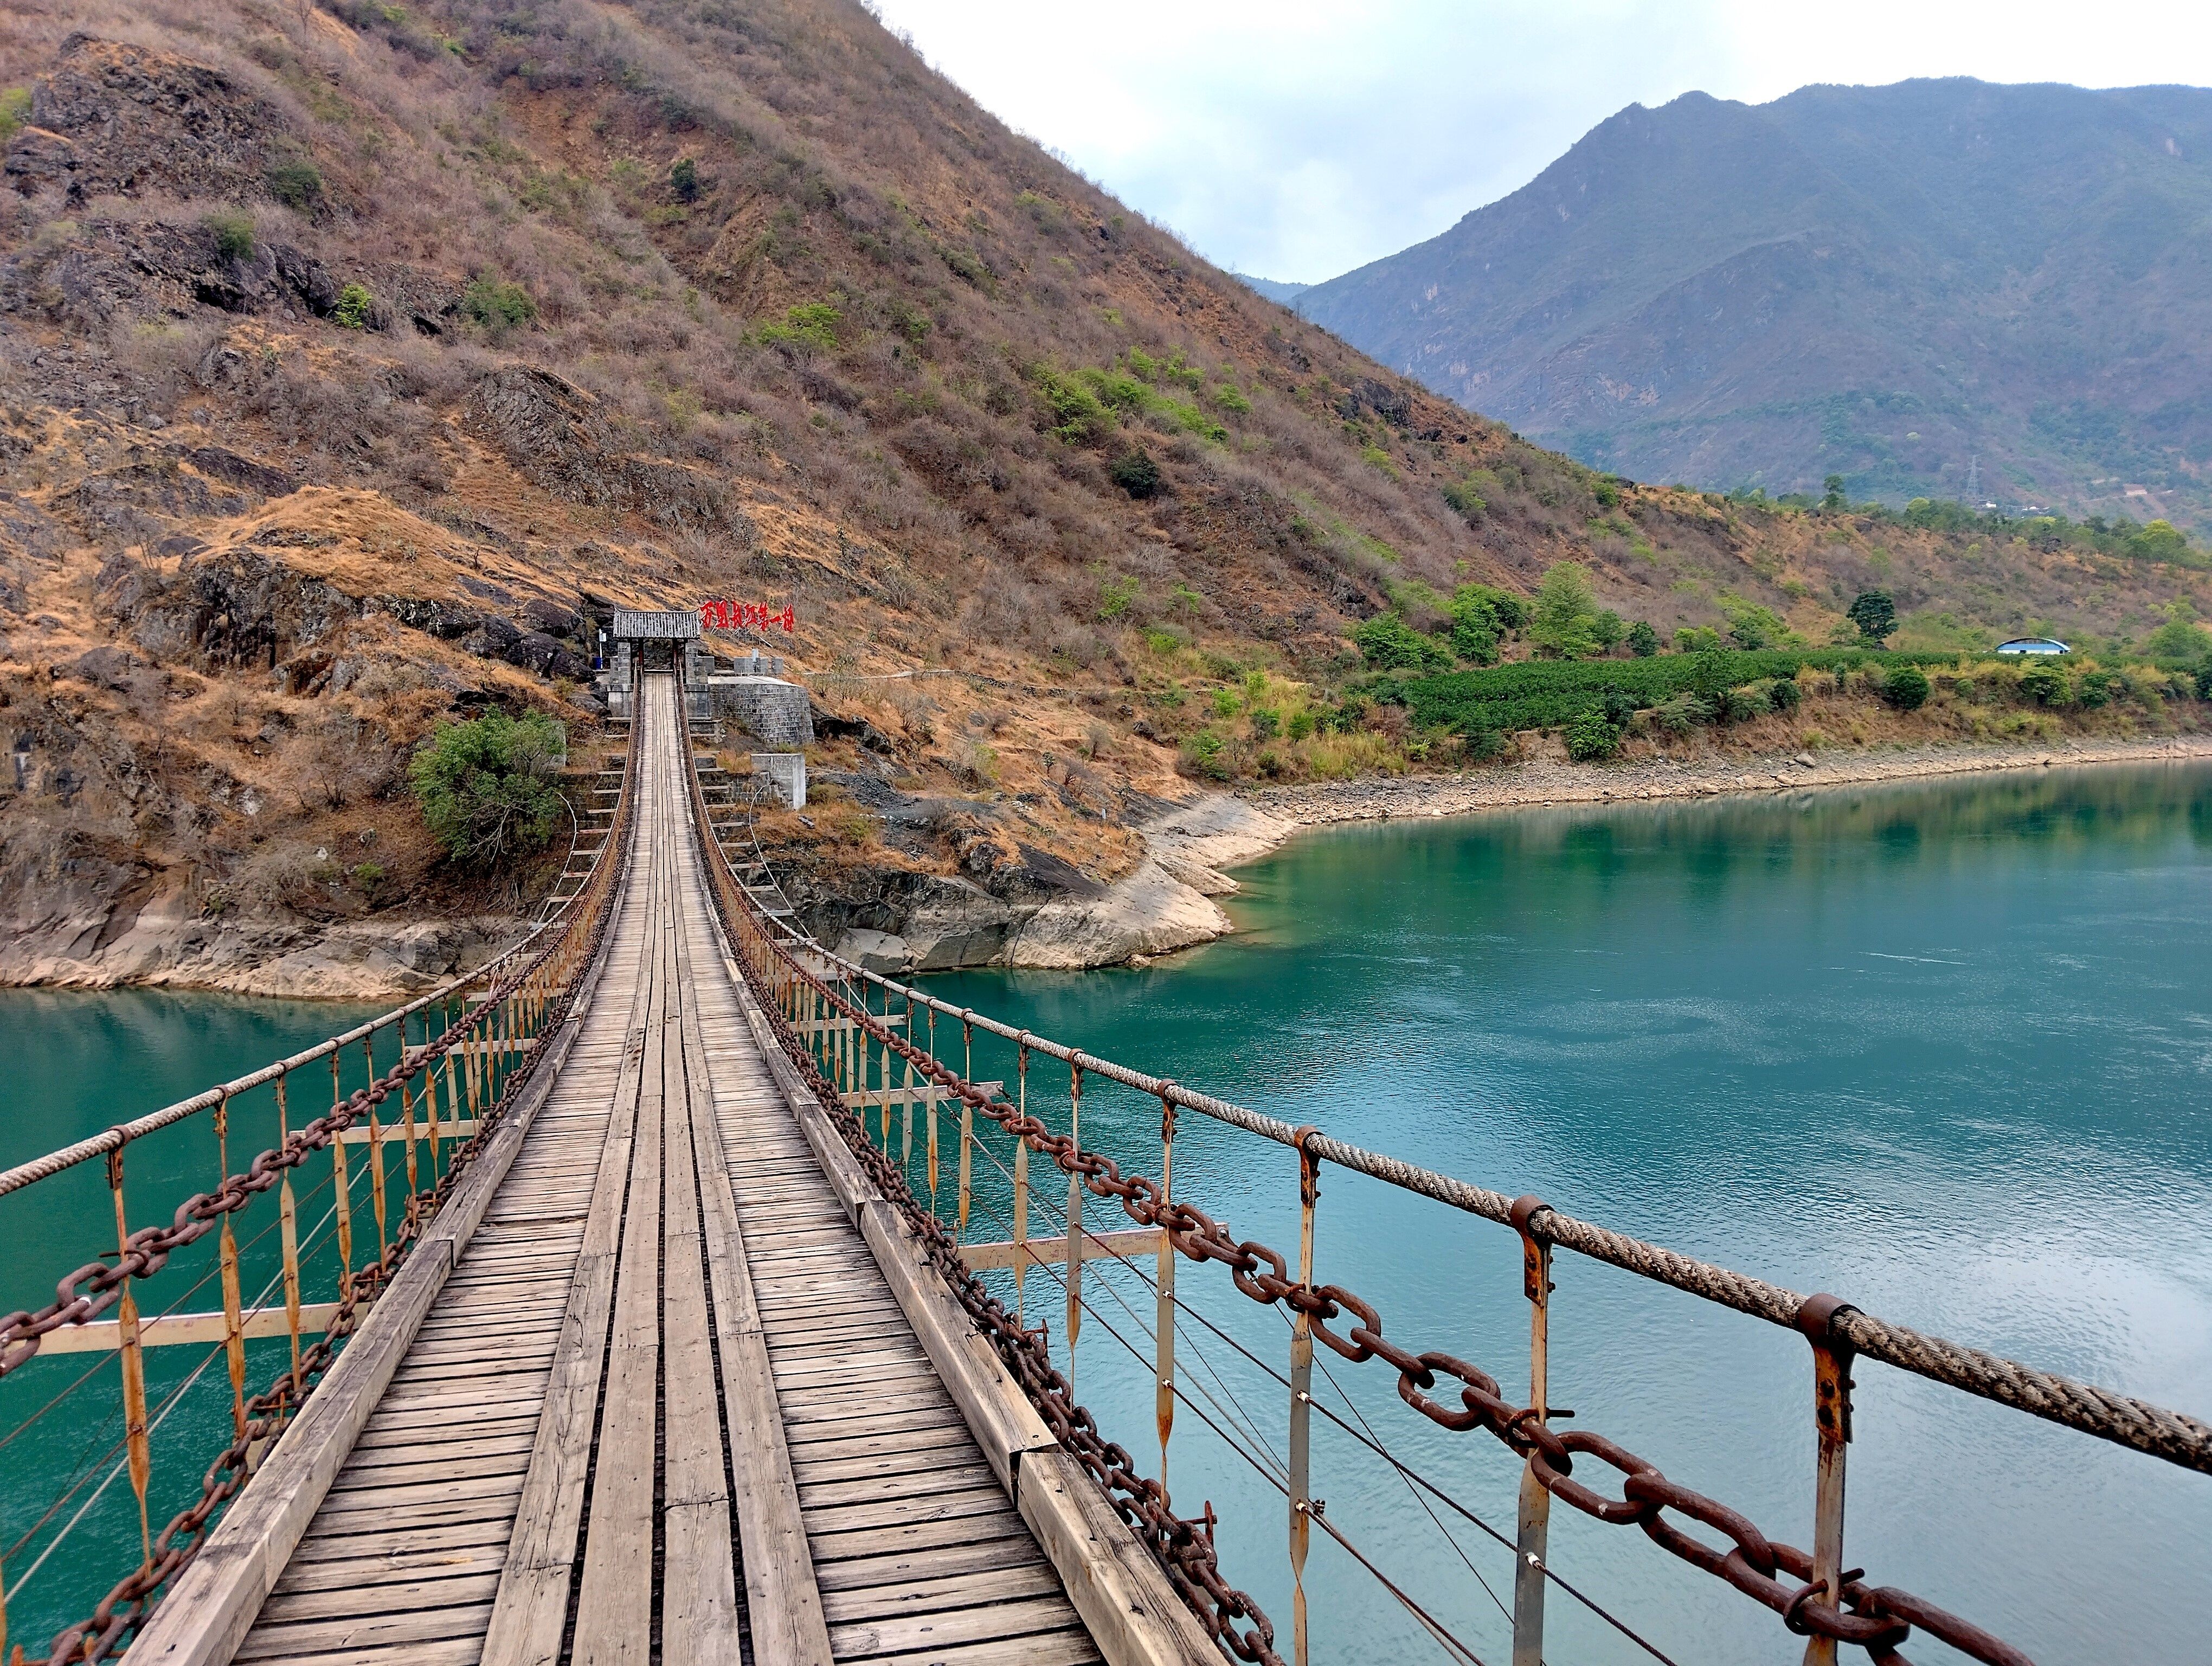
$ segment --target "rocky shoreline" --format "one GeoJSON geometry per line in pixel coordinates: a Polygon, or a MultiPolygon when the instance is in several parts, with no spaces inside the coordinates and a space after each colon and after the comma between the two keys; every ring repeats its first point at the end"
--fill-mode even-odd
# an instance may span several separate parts
{"type": "Polygon", "coordinates": [[[1262,788],[1241,795],[1261,816],[1304,829],[1352,821],[1446,816],[1494,809],[1715,796],[1856,785],[2003,770],[2212,758],[2212,737],[2171,736],[2129,741],[2071,741],[2030,745],[1925,745],[1884,750],[1802,751],[1744,758],[1651,759],[1577,764],[1557,754],[1481,772],[1262,788]]]}
{"type": "MultiPolygon", "coordinates": [[[[1144,828],[1147,852],[1135,871],[1094,895],[1012,907],[959,880],[945,882],[952,891],[914,909],[899,933],[848,931],[834,947],[874,970],[899,974],[980,965],[1068,970],[1139,964],[1232,934],[1236,925],[1217,900],[1239,889],[1230,870],[1266,856],[1304,830],[1353,822],[1422,818],[1552,806],[1652,801],[1855,786],[1994,771],[2212,758],[2212,737],[2177,736],[2134,741],[2069,741],[2031,746],[1957,745],[1577,763],[1556,752],[1473,772],[1204,793],[1175,806],[1144,828]]],[[[489,957],[514,932],[514,921],[487,919],[261,928],[198,918],[178,897],[157,899],[125,922],[104,909],[20,934],[0,952],[0,984],[95,988],[154,985],[290,998],[372,1000],[405,997],[489,957]]]]}

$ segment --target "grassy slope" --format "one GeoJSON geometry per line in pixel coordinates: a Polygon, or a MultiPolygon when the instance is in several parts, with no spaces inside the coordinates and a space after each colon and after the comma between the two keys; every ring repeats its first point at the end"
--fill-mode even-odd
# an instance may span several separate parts
{"type": "MultiPolygon", "coordinates": [[[[315,622],[315,588],[513,615],[529,599],[674,605],[732,593],[794,604],[801,629],[787,650],[854,729],[818,749],[817,766],[877,769],[908,791],[969,795],[975,822],[886,850],[859,815],[839,818],[841,860],[981,872],[1026,843],[1109,877],[1134,860],[1131,816],[1179,784],[1176,746],[1230,685],[1340,683],[1356,669],[1342,633],[1407,580],[1528,587],[1555,560],[1589,562],[1604,602],[1662,627],[1717,621],[1723,591],[1773,605],[1818,639],[1865,581],[1967,634],[2029,625],[2138,634],[2198,575],[2024,541],[2006,529],[1923,530],[1604,483],[1397,379],[1218,272],[991,118],[844,0],[647,0],[629,8],[467,0],[412,8],[58,0],[0,19],[0,88],[38,85],[74,29],[154,49],[156,78],[210,64],[228,82],[194,96],[258,109],[246,149],[210,158],[153,131],[81,201],[52,188],[0,195],[11,520],[0,516],[0,745],[27,745],[27,789],[10,805],[3,855],[25,926],[42,909],[214,896],[312,915],[459,904],[393,792],[403,752],[459,698],[562,706],[564,690],[373,611],[315,622]],[[243,212],[262,251],[288,246],[371,292],[370,329],[354,330],[276,290],[212,305],[211,280],[157,274],[216,214],[243,212]],[[163,636],[118,596],[202,582],[210,556],[264,562],[285,603],[234,632],[163,636]],[[305,485],[233,489],[190,460],[216,446],[305,485]],[[313,854],[374,845],[386,878],[358,885],[313,854]],[[1162,473],[1157,495],[1132,499],[1109,468],[1141,448],[1162,473]],[[548,368],[581,392],[516,402],[523,365],[548,368]],[[1470,526],[1442,491],[1473,476],[1487,505],[1470,526]],[[271,184],[305,162],[321,186],[288,206],[271,184]],[[139,656],[119,675],[76,668],[106,643],[139,656]],[[870,680],[951,663],[973,678],[870,680]],[[520,293],[533,316],[504,323],[494,301],[520,293]]],[[[1406,765],[1386,713],[1328,768],[1406,765]]]]}

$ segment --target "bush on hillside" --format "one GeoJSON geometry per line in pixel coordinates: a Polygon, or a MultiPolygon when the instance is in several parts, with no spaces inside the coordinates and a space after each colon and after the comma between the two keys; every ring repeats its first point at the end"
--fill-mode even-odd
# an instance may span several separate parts
{"type": "Polygon", "coordinates": [[[218,256],[225,261],[240,262],[252,259],[256,247],[255,225],[252,216],[240,210],[224,210],[209,215],[204,223],[214,237],[218,256]]]}
{"type": "Polygon", "coordinates": [[[416,754],[409,770],[410,783],[429,830],[453,862],[483,871],[544,848],[563,815],[563,802],[554,781],[566,751],[566,733],[552,719],[535,712],[514,720],[495,710],[473,721],[440,727],[416,754]]]}
{"type": "Polygon", "coordinates": [[[1435,642],[1412,629],[1397,614],[1389,612],[1366,621],[1352,629],[1352,637],[1370,669],[1444,671],[1450,665],[1450,655],[1435,642]]]}
{"type": "Polygon", "coordinates": [[[1109,467],[1109,478],[1133,499],[1144,500],[1155,496],[1161,488],[1163,477],[1157,461],[1142,447],[1137,447],[1117,459],[1109,467]]]}
{"type": "Polygon", "coordinates": [[[474,321],[497,334],[535,321],[538,310],[535,300],[521,284],[480,276],[466,285],[462,296],[462,310],[474,321]]]}
{"type": "Polygon", "coordinates": [[[1907,711],[1917,709],[1928,699],[1930,685],[1926,674],[1917,666],[1908,664],[1893,666],[1888,672],[1882,685],[1883,698],[1894,708],[1907,711]]]}
{"type": "Polygon", "coordinates": [[[1619,749],[1622,731],[1598,712],[1584,712],[1569,721],[1562,733],[1569,757],[1578,761],[1595,761],[1612,757],[1619,749]]]}

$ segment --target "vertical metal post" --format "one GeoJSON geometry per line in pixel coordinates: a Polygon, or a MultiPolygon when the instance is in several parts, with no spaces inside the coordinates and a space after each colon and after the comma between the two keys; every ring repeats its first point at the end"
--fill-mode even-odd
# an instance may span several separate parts
{"type": "MultiPolygon", "coordinates": [[[[1017,1299],[1016,1310],[1018,1328],[1022,1324],[1024,1279],[1029,1257],[1027,1223],[1029,1196],[1028,1165],[1029,1146],[1026,1138],[1016,1138],[1013,1168],[1014,1279],[1017,1299]]],[[[1021,1117],[1026,1118],[1026,1087],[1029,1062],[1028,1031],[1024,1031],[1018,1048],[1018,1110],[1021,1117]]]]}
{"type": "MultiPolygon", "coordinates": [[[[128,1467],[141,1521],[143,1566],[151,1566],[151,1541],[147,1497],[150,1472],[150,1458],[143,1354],[133,1278],[125,1276],[118,1307],[118,1335],[128,1467]]],[[[118,1148],[107,1153],[107,1171],[115,1210],[119,1262],[129,1258],[129,1237],[123,1189],[122,1149],[118,1148]]]]}
{"type": "MultiPolygon", "coordinates": [[[[933,1074],[926,1086],[926,1154],[932,1215],[936,1214],[939,1174],[939,1157],[938,1108],[939,1090],[933,1074]]],[[[927,1050],[932,1066],[935,1065],[934,1038],[935,1007],[928,1008],[928,1036],[927,1050]]]]}
{"type": "MultiPolygon", "coordinates": [[[[910,1058],[905,1058],[901,1108],[901,1141],[900,1164],[902,1176],[910,1170],[913,1143],[915,1077],[914,1066],[910,1058]]],[[[908,996],[907,1002],[905,1030],[909,1047],[914,1043],[915,1031],[912,998],[908,996]]]]}
{"type": "MultiPolygon", "coordinates": [[[[1532,1461],[1524,1466],[1519,1493],[1513,1616],[1513,1666],[1542,1666],[1549,1505],[1552,1496],[1535,1476],[1532,1461]]],[[[1534,1195],[1523,1195],[1512,1205],[1510,1217],[1522,1241],[1524,1295],[1531,1305],[1530,1405],[1540,1425],[1548,1418],[1548,1298],[1553,1287],[1550,1280],[1551,1245],[1538,1239],[1529,1229],[1532,1216],[1548,1207],[1534,1195]]]]}
{"type": "MultiPolygon", "coordinates": [[[[1082,1243],[1082,1186],[1078,1174],[1071,1171],[1065,1216],[1066,1238],[1066,1310],[1067,1358],[1066,1376],[1072,1390],[1074,1383],[1076,1349],[1080,1327],[1083,1256],[1082,1243]]],[[[1080,1118],[1082,1071],[1079,1066],[1071,1065],[1071,1141],[1077,1153],[1080,1153],[1080,1118]]]]}
{"type": "MultiPolygon", "coordinates": [[[[1310,1458],[1313,1343],[1310,1316],[1301,1304],[1293,1313],[1291,1357],[1291,1397],[1288,1443],[1289,1549],[1293,1581],[1293,1666],[1309,1666],[1308,1602],[1302,1578],[1310,1547],[1312,1508],[1310,1458]]],[[[1314,1287],[1315,1219],[1318,1191],[1318,1161],[1305,1146],[1313,1128],[1298,1129],[1300,1208],[1299,1286],[1309,1295],[1314,1287]]]]}
{"type": "MultiPolygon", "coordinates": [[[[301,1272],[298,1251],[295,1204],[291,1167],[285,1167],[280,1186],[280,1221],[285,1301],[291,1348],[291,1373],[295,1395],[300,1366],[301,1301],[301,1272]]],[[[287,1073],[280,1070],[275,1085],[280,1128],[279,1150],[289,1145],[287,1094],[287,1073]]]]}
{"type": "MultiPolygon", "coordinates": [[[[1164,1499],[1168,1486],[1168,1453],[1175,1409],[1175,1248],[1163,1227],[1158,1249],[1156,1279],[1156,1420],[1160,1451],[1159,1479],[1164,1499]]],[[[1163,1083],[1161,1133],[1162,1146],[1161,1199],[1164,1207],[1172,1198],[1172,1152],[1176,1110],[1165,1091],[1171,1083],[1163,1083]]]]}
{"type": "MultiPolygon", "coordinates": [[[[957,1211],[956,1236],[964,1241],[971,1204],[971,1158],[974,1141],[974,1108],[963,1094],[961,1109],[957,1211]]],[[[963,1012],[963,1067],[962,1076],[963,1083],[973,1084],[973,1063],[972,1012],[963,1012]]]]}
{"type": "MultiPolygon", "coordinates": [[[[337,1136],[331,1141],[333,1164],[337,1237],[343,1268],[338,1295],[342,1301],[349,1289],[352,1240],[350,1214],[349,1178],[344,1140],[337,1136]]],[[[335,1116],[341,1102],[339,1051],[334,1048],[331,1054],[332,1111],[335,1116]]]]}
{"type": "MultiPolygon", "coordinates": [[[[242,1309],[239,1260],[230,1212],[224,1213],[220,1231],[219,1250],[228,1370],[233,1389],[234,1438],[243,1438],[246,1422],[243,1392],[246,1370],[246,1357],[242,1333],[242,1309]]],[[[228,1177],[227,1136],[228,1126],[228,1095],[217,1102],[214,1122],[219,1149],[219,1181],[228,1177]]]]}
{"type": "MultiPolygon", "coordinates": [[[[1844,1555],[1846,1449],[1851,1438],[1850,1367],[1855,1351],[1834,1333],[1834,1320],[1840,1312],[1856,1310],[1832,1295],[1820,1292],[1806,1299],[1796,1316],[1797,1326],[1811,1339],[1814,1353],[1817,1457],[1815,1511],[1812,1578],[1822,1589],[1807,1600],[1806,1607],[1840,1610],[1844,1572],[1844,1555]]],[[[1838,1658],[1836,1639],[1816,1633],[1808,1636],[1803,1657],[1804,1666],[1834,1666],[1838,1658]]]]}
{"type": "Polygon", "coordinates": [[[416,1224],[420,1186],[416,1146],[416,1116],[412,1095],[412,1076],[404,1071],[407,1062],[406,1019],[402,1018],[400,1028],[401,1058],[404,1073],[401,1082],[404,1145],[404,1169],[408,1191],[404,1219],[405,1228],[410,1231],[416,1224]]]}
{"type": "Polygon", "coordinates": [[[381,1139],[374,1093],[376,1074],[374,1062],[373,1036],[363,1037],[364,1059],[372,1092],[368,1107],[369,1148],[372,1165],[371,1180],[372,1207],[377,1229],[380,1266],[388,1252],[386,1219],[386,1179],[381,1155],[381,1139]]]}

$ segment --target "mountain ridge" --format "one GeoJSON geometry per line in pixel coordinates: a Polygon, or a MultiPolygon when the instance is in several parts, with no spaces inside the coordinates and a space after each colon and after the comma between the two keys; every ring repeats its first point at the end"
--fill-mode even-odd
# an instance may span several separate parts
{"type": "Polygon", "coordinates": [[[1633,105],[1601,122],[1526,186],[1465,216],[1440,235],[1307,289],[1296,309],[1389,364],[1595,466],[1713,488],[1806,490],[1841,472],[1853,497],[1964,496],[1971,477],[2001,502],[2047,501],[2078,515],[2166,513],[2203,526],[2212,511],[2212,401],[2205,398],[2212,288],[2199,234],[2212,228],[2212,92],[2178,86],[2100,90],[1948,78],[1863,88],[1815,85],[1757,106],[1691,93],[1656,109],[1633,105]]]}

